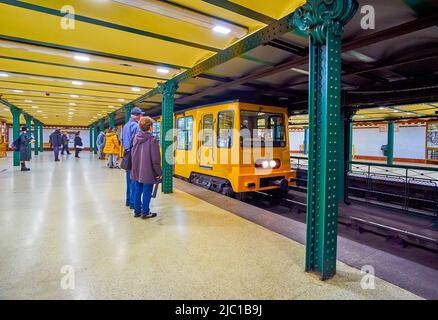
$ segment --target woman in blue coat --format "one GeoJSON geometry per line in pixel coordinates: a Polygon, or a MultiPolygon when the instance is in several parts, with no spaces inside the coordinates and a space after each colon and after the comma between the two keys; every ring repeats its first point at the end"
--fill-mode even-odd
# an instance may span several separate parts
{"type": "Polygon", "coordinates": [[[21,167],[21,171],[30,171],[30,169],[26,167],[25,161],[30,161],[30,143],[32,139],[32,138],[28,132],[28,128],[24,125],[21,129],[22,133],[19,137],[19,147],[20,157],[21,167]]]}

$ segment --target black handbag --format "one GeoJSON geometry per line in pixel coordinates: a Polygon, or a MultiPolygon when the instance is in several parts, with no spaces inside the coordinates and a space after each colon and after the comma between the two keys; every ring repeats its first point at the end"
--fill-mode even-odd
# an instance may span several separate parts
{"type": "Polygon", "coordinates": [[[120,163],[121,168],[128,171],[132,169],[132,164],[131,151],[129,150],[130,151],[125,151],[124,155],[121,161],[121,165],[120,163]]]}

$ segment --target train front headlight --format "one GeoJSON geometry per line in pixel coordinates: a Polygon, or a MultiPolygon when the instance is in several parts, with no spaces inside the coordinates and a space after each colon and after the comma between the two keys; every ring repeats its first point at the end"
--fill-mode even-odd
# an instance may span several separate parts
{"type": "Polygon", "coordinates": [[[281,165],[281,163],[279,159],[265,159],[261,160],[262,159],[255,161],[255,166],[256,168],[269,169],[278,169],[281,165]]]}
{"type": "Polygon", "coordinates": [[[269,161],[265,160],[263,161],[262,162],[262,168],[267,169],[269,166],[269,161]]]}

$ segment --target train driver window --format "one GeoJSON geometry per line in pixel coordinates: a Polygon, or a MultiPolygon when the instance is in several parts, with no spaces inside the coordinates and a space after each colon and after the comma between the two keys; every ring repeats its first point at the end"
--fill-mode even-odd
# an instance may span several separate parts
{"type": "Polygon", "coordinates": [[[191,150],[192,147],[193,117],[189,116],[191,117],[186,117],[178,118],[177,123],[177,149],[186,150],[191,150]]]}
{"type": "Polygon", "coordinates": [[[217,147],[220,148],[231,148],[232,144],[233,117],[233,112],[231,111],[223,111],[218,113],[218,122],[217,143],[217,147]]]}
{"type": "Polygon", "coordinates": [[[275,147],[283,147],[286,145],[285,132],[284,116],[281,114],[268,113],[262,112],[241,110],[240,115],[241,120],[240,141],[242,147],[266,147],[270,146],[275,147]]]}

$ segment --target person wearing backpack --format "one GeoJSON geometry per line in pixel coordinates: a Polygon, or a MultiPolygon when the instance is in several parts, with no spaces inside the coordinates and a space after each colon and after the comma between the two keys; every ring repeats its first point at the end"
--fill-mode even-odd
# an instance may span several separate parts
{"type": "Polygon", "coordinates": [[[59,158],[59,148],[62,147],[63,143],[63,141],[60,129],[59,128],[55,128],[57,129],[50,135],[49,140],[50,143],[53,149],[55,158],[55,162],[60,161],[59,158]]]}
{"type": "Polygon", "coordinates": [[[16,151],[19,151],[20,155],[21,171],[30,171],[30,168],[26,167],[26,161],[30,161],[30,150],[29,152],[30,144],[32,138],[30,134],[28,134],[28,128],[24,125],[21,129],[21,133],[19,137],[16,142],[13,143],[16,144],[16,151]]]}
{"type": "Polygon", "coordinates": [[[62,133],[62,147],[61,154],[63,155],[65,151],[68,154],[66,155],[70,155],[70,152],[68,147],[69,143],[69,138],[67,134],[68,133],[64,133],[66,132],[62,133]]]}

